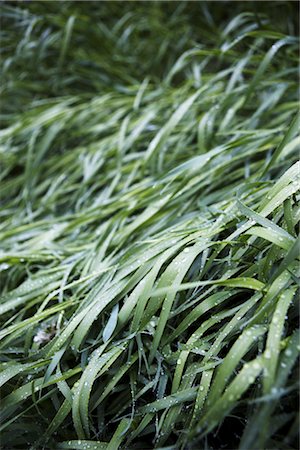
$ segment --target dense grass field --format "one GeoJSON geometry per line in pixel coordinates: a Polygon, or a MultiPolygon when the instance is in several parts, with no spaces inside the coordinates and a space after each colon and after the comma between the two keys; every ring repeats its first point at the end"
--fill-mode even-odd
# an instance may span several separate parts
{"type": "Polygon", "coordinates": [[[0,230],[0,323],[1,449],[73,449],[86,450],[149,449],[184,450],[289,450],[298,448],[299,405],[297,395],[299,384],[299,241],[300,128],[298,87],[299,33],[298,2],[172,1],[125,2],[1,1],[1,113],[0,150],[1,177],[0,230]]]}

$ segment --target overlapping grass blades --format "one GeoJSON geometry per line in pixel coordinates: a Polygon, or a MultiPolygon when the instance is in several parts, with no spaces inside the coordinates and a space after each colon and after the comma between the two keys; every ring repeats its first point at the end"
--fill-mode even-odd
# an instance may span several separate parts
{"type": "Polygon", "coordinates": [[[132,449],[137,448],[204,449],[297,448],[297,357],[299,353],[298,315],[299,247],[299,190],[300,184],[297,79],[298,44],[295,2],[227,2],[229,10],[218,2],[35,2],[2,4],[2,88],[0,146],[1,167],[1,292],[1,442],[4,448],[132,449]]]}

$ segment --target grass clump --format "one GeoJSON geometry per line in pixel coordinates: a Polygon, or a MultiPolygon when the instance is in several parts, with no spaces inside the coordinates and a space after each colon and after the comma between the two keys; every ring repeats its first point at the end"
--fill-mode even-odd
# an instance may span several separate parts
{"type": "Polygon", "coordinates": [[[297,357],[299,353],[298,315],[299,245],[298,231],[299,213],[299,121],[297,87],[298,31],[296,2],[279,2],[34,2],[1,3],[2,30],[1,173],[1,305],[1,441],[3,448],[141,449],[286,449],[297,448],[297,357]]]}

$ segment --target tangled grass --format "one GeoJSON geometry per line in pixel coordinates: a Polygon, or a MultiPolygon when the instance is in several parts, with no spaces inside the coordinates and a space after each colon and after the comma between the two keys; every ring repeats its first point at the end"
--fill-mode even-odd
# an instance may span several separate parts
{"type": "Polygon", "coordinates": [[[299,334],[298,282],[300,241],[297,234],[300,212],[298,205],[300,188],[297,77],[299,45],[296,2],[43,2],[2,2],[1,7],[2,86],[0,146],[1,169],[1,300],[0,304],[1,322],[1,442],[4,449],[208,449],[297,449],[298,416],[297,409],[299,334]]]}

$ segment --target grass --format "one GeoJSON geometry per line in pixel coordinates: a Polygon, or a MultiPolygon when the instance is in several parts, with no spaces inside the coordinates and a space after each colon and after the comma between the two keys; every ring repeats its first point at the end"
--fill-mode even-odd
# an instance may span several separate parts
{"type": "Polygon", "coordinates": [[[1,167],[1,299],[0,303],[1,395],[1,443],[3,449],[148,449],[297,449],[298,430],[297,395],[298,388],[297,357],[299,353],[299,207],[299,107],[297,65],[299,50],[296,2],[109,2],[1,2],[2,84],[0,147],[1,167]]]}

